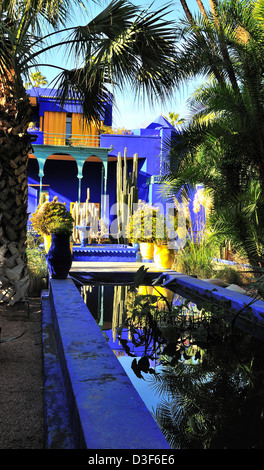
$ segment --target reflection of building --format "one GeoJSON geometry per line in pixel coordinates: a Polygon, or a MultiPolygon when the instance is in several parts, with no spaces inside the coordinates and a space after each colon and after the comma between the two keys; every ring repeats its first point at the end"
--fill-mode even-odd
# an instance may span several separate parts
{"type": "MultiPolygon", "coordinates": [[[[116,202],[116,164],[118,152],[123,156],[126,147],[128,158],[128,172],[132,167],[132,160],[134,153],[138,153],[139,163],[139,173],[138,178],[139,198],[149,202],[156,202],[158,195],[156,189],[163,162],[166,157],[166,142],[176,130],[161,116],[146,128],[133,130],[132,135],[100,134],[94,124],[84,124],[82,118],[82,105],[69,98],[62,107],[58,103],[56,97],[56,90],[40,88],[34,88],[28,91],[34,112],[31,133],[36,135],[36,140],[33,144],[33,150],[29,160],[28,174],[29,192],[29,212],[34,212],[41,192],[47,193],[50,201],[55,195],[70,208],[71,201],[85,202],[88,188],[90,189],[90,201],[101,204],[101,195],[109,195],[109,208],[116,202]]],[[[105,114],[102,118],[102,122],[107,126],[112,126],[112,110],[110,102],[105,105],[105,114]]]]}

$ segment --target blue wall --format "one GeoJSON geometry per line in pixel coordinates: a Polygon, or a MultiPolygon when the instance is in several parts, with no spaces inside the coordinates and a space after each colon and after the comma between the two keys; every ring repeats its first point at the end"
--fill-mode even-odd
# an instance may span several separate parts
{"type": "Polygon", "coordinates": [[[38,191],[34,188],[29,186],[28,189],[28,208],[29,218],[35,211],[37,206],[38,200],[38,191]]]}
{"type": "MultiPolygon", "coordinates": [[[[78,191],[79,181],[77,177],[78,171],[76,161],[72,160],[54,160],[48,159],[44,165],[43,192],[49,192],[49,198],[51,201],[56,194],[60,202],[65,202],[68,209],[70,206],[70,202],[74,202],[78,200],[78,191]]],[[[93,162],[88,160],[83,167],[83,177],[81,181],[81,201],[85,202],[87,194],[87,188],[90,188],[90,202],[101,203],[101,186],[102,162],[93,162]]],[[[145,159],[139,159],[138,166],[138,177],[139,199],[148,200],[149,188],[147,184],[147,179],[149,175],[145,170],[146,164],[145,159]]],[[[110,207],[116,203],[116,161],[109,161],[108,167],[107,193],[109,197],[109,203],[110,207]]],[[[37,159],[29,159],[28,172],[28,180],[29,184],[34,184],[39,185],[39,178],[38,174],[39,170],[37,159]]],[[[128,173],[132,171],[133,161],[129,159],[128,164],[128,173]]]]}
{"type": "MultiPolygon", "coordinates": [[[[107,148],[113,148],[109,155],[117,158],[119,151],[123,158],[125,148],[127,148],[128,166],[128,173],[132,170],[134,153],[138,153],[138,181],[139,199],[153,203],[161,201],[158,185],[152,185],[151,189],[148,182],[151,175],[160,175],[161,154],[162,146],[168,133],[171,134],[171,129],[164,128],[155,122],[150,125],[149,128],[133,130],[134,135],[107,134],[102,134],[100,138],[100,147],[107,148]]],[[[44,191],[48,190],[51,201],[56,194],[59,200],[65,202],[68,209],[71,202],[78,200],[78,193],[79,181],[77,177],[77,165],[75,160],[54,160],[48,159],[45,164],[44,168],[43,187],[44,191]]],[[[90,201],[93,202],[101,203],[101,194],[102,162],[93,162],[88,160],[84,165],[83,170],[83,177],[81,181],[81,201],[86,201],[87,189],[90,188],[90,201]]],[[[108,161],[107,195],[109,196],[109,207],[116,203],[116,161],[108,161]]],[[[39,184],[38,169],[38,164],[36,160],[30,158],[29,165],[29,183],[31,178],[37,184],[39,184]]],[[[47,100],[47,106],[52,104],[47,100]]],[[[167,149],[163,149],[165,154],[167,149]]]]}
{"type": "Polygon", "coordinates": [[[133,158],[133,156],[136,152],[138,154],[138,158],[145,159],[145,167],[140,169],[145,172],[146,176],[150,176],[154,174],[159,174],[159,158],[161,141],[160,137],[147,136],[131,135],[103,134],[101,134],[101,142],[100,146],[108,148],[113,146],[113,150],[108,154],[111,156],[117,156],[120,151],[122,157],[124,154],[124,149],[127,148],[127,154],[128,158],[133,158]]]}

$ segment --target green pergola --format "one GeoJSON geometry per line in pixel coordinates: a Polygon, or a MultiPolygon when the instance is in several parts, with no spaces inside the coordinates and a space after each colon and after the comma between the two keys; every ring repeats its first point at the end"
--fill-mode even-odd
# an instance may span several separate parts
{"type": "Polygon", "coordinates": [[[81,194],[81,182],[83,175],[83,167],[85,162],[89,157],[94,156],[98,157],[102,162],[101,192],[101,196],[106,196],[107,188],[108,162],[108,155],[112,148],[92,147],[78,147],[63,145],[64,146],[52,145],[42,145],[38,144],[33,146],[33,153],[37,159],[39,167],[40,189],[40,194],[42,191],[42,182],[44,175],[44,167],[45,163],[49,156],[54,155],[68,155],[73,157],[76,161],[78,169],[78,174],[77,176],[79,181],[78,198],[78,202],[80,202],[81,194]]]}

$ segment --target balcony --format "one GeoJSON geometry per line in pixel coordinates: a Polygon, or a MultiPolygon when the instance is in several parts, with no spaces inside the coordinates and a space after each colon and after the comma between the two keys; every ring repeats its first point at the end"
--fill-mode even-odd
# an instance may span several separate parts
{"type": "Polygon", "coordinates": [[[60,146],[75,147],[100,147],[100,135],[84,135],[74,134],[70,135],[66,134],[50,133],[38,130],[30,129],[27,131],[31,134],[36,136],[36,140],[32,143],[35,145],[44,145],[55,146],[62,147],[60,146]]]}

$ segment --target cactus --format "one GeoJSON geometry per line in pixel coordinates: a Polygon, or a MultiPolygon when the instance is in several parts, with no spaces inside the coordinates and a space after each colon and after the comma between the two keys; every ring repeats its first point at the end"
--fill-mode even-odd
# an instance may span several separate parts
{"type": "Polygon", "coordinates": [[[117,167],[117,211],[118,231],[117,238],[119,243],[128,243],[128,239],[124,236],[125,228],[129,222],[129,217],[133,214],[134,204],[138,202],[137,173],[138,175],[138,153],[134,154],[133,159],[133,170],[127,176],[127,148],[125,148],[124,153],[123,165],[120,151],[118,154],[117,167]]]}
{"type": "MultiPolygon", "coordinates": [[[[87,200],[83,203],[78,203],[77,201],[73,204],[72,211],[72,215],[74,219],[73,239],[74,243],[80,243],[80,233],[76,226],[79,225],[87,225],[91,226],[91,230],[98,230],[98,209],[95,203],[89,203],[90,195],[90,191],[87,187],[87,200]]],[[[88,238],[88,233],[87,236],[88,238]]]]}

